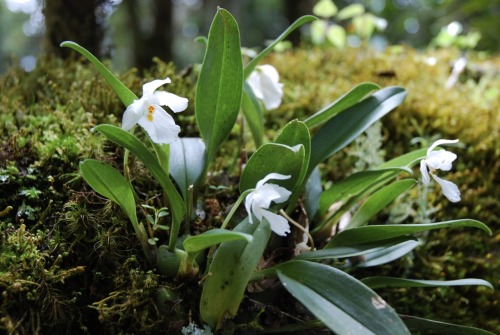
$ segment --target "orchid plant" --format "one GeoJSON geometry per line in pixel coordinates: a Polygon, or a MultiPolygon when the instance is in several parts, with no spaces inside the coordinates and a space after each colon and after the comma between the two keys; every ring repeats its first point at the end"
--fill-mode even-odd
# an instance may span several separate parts
{"type": "MultiPolygon", "coordinates": [[[[420,161],[423,183],[428,184],[431,175],[442,186],[445,196],[452,201],[459,199],[458,187],[435,176],[436,169],[449,170],[456,156],[444,150],[434,151],[437,145],[457,142],[440,139],[428,149],[420,149],[395,158],[372,170],[355,173],[325,189],[319,173],[320,164],[346,146],[371,125],[403,102],[407,92],[401,87],[382,88],[372,83],[362,83],[307,119],[291,121],[282,128],[274,139],[265,139],[263,129],[264,110],[278,108],[285,88],[271,65],[258,65],[292,30],[316,19],[310,15],[300,18],[272,43],[248,63],[243,65],[238,25],[229,12],[219,8],[211,25],[205,55],[197,83],[194,105],[200,138],[178,138],[179,129],[174,120],[161,106],[166,106],[175,113],[186,109],[187,99],[158,89],[171,80],[156,80],[143,85],[143,95],[140,99],[126,87],[94,56],[74,42],[65,42],[61,45],[76,50],[93,63],[115,91],[126,107],[121,128],[104,123],[93,129],[125,149],[125,159],[131,153],[144,163],[163,190],[165,201],[161,219],[168,218],[168,242],[151,235],[155,230],[147,230],[136,212],[138,198],[133,191],[128,175],[101,161],[86,159],[80,165],[82,176],[94,190],[119,205],[127,215],[140,242],[149,265],[170,279],[199,278],[202,286],[198,320],[215,331],[223,329],[226,321],[237,314],[249,283],[271,278],[277,280],[325,326],[338,334],[364,333],[387,334],[408,334],[411,329],[428,329],[438,325],[452,331],[464,327],[398,314],[374,291],[386,287],[473,285],[492,286],[481,278],[438,282],[422,280],[382,277],[357,278],[347,273],[355,267],[385,264],[405,255],[421,244],[417,234],[435,229],[459,227],[473,227],[492,233],[483,223],[470,219],[420,224],[369,225],[372,218],[401,194],[415,186],[419,181],[410,177],[414,166],[420,161]],[[197,196],[202,196],[211,162],[233,127],[241,110],[257,147],[246,163],[239,179],[239,196],[220,226],[193,236],[189,228],[197,196]],[[265,250],[272,247],[269,243],[272,231],[276,236],[272,239],[295,244],[295,253],[277,265],[260,266],[265,250]],[[355,266],[347,261],[340,269],[323,260],[348,260],[353,257],[363,257],[355,266]],[[149,141],[143,142],[135,134],[135,123],[143,128],[149,141]],[[351,209],[353,214],[340,230],[336,227],[351,209]],[[243,217],[236,211],[242,202],[247,212],[243,217]],[[293,239],[297,232],[302,238],[293,239]],[[181,226],[186,233],[181,237],[181,226]]],[[[469,334],[485,334],[480,330],[468,327],[469,334]]],[[[125,171],[130,163],[124,159],[125,171]]]]}

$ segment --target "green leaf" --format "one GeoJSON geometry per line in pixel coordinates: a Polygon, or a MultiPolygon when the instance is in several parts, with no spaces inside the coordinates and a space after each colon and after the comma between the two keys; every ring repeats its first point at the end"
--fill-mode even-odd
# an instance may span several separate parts
{"type": "Polygon", "coordinates": [[[477,328],[464,326],[447,323],[443,322],[420,318],[412,316],[400,315],[403,321],[408,327],[410,329],[420,334],[452,335],[494,335],[496,334],[477,328]]]}
{"type": "Polygon", "coordinates": [[[357,16],[364,14],[365,10],[364,6],[360,4],[352,4],[350,5],[345,7],[338,12],[337,19],[339,20],[343,20],[350,19],[357,16]]]}
{"type": "Polygon", "coordinates": [[[327,29],[326,36],[327,38],[330,43],[336,47],[341,49],[345,47],[347,42],[346,32],[344,28],[342,26],[336,25],[332,25],[327,29]]]}
{"type": "Polygon", "coordinates": [[[361,206],[354,214],[346,228],[349,229],[356,227],[364,226],[369,220],[393,201],[400,195],[417,184],[417,180],[411,179],[402,179],[386,186],[372,194],[361,206]]]}
{"type": "Polygon", "coordinates": [[[115,77],[98,59],[87,50],[81,46],[74,42],[70,41],[66,41],[61,43],[61,47],[68,47],[78,52],[90,61],[97,69],[116,93],[122,102],[125,106],[129,106],[133,101],[138,99],[138,97],[115,77]]]}
{"type": "Polygon", "coordinates": [[[410,240],[393,246],[364,255],[361,262],[352,265],[355,267],[371,267],[380,265],[388,263],[400,258],[407,254],[420,245],[420,241],[416,240],[410,240]]]}
{"type": "Polygon", "coordinates": [[[414,166],[419,162],[426,157],[426,153],[427,149],[426,148],[422,149],[419,149],[405,154],[397,157],[386,162],[377,167],[377,170],[384,169],[395,168],[405,166],[410,168],[414,166]]]}
{"type": "Polygon", "coordinates": [[[262,105],[255,95],[253,91],[245,81],[243,88],[243,94],[241,107],[245,118],[247,122],[253,137],[256,149],[262,145],[264,137],[264,126],[262,105]]]}
{"type": "Polygon", "coordinates": [[[307,172],[311,149],[311,140],[309,130],[305,123],[297,120],[293,120],[284,126],[276,138],[275,143],[282,144],[292,147],[299,145],[303,146],[304,150],[304,157],[301,170],[296,182],[294,189],[292,190],[292,194],[289,200],[289,207],[292,211],[302,193],[300,189],[301,189],[307,172]]]}
{"type": "Polygon", "coordinates": [[[176,236],[184,215],[184,202],[167,174],[162,168],[153,154],[142,142],[129,132],[125,131],[118,127],[105,124],[95,126],[94,130],[100,132],[113,142],[124,147],[134,154],[137,158],[143,162],[161,186],[166,194],[168,199],[173,218],[173,224],[171,232],[171,236],[176,236]]]}
{"type": "Polygon", "coordinates": [[[320,19],[320,20],[313,21],[310,26],[310,28],[311,40],[313,44],[320,45],[324,43],[325,41],[325,33],[327,29],[329,23],[325,20],[320,19]]]}
{"type": "Polygon", "coordinates": [[[423,280],[388,277],[377,276],[373,277],[369,277],[362,279],[363,283],[373,289],[384,288],[390,288],[397,287],[395,288],[408,287],[437,287],[460,286],[467,286],[471,285],[476,286],[484,286],[494,290],[494,288],[491,283],[481,279],[470,278],[464,279],[443,281],[433,280],[423,280]]]}
{"type": "Polygon", "coordinates": [[[188,189],[190,185],[196,185],[204,170],[205,164],[205,145],[201,138],[178,138],[180,139],[170,144],[170,173],[181,191],[185,202],[189,201],[188,189]]]}
{"type": "Polygon", "coordinates": [[[323,322],[326,326],[339,335],[356,334],[409,334],[407,328],[392,308],[379,296],[369,288],[353,277],[342,271],[326,265],[304,261],[290,261],[275,267],[278,276],[284,287],[314,315],[323,322]]]}
{"type": "Polygon", "coordinates": [[[352,24],[354,28],[354,31],[362,38],[368,39],[373,33],[376,27],[375,24],[375,16],[369,13],[367,13],[362,15],[354,17],[352,21],[352,24]]]}
{"type": "Polygon", "coordinates": [[[285,175],[290,175],[291,179],[281,180],[272,180],[271,182],[279,185],[291,191],[296,187],[297,181],[300,176],[304,162],[304,145],[294,149],[286,145],[274,143],[268,143],[260,147],[249,159],[241,177],[239,187],[241,193],[249,189],[255,188],[257,183],[270,173],[277,173],[285,175]]]}
{"type": "Polygon", "coordinates": [[[143,225],[138,222],[136,211],[136,205],[132,188],[129,182],[123,176],[120,172],[108,164],[97,160],[87,159],[80,164],[80,170],[86,182],[98,193],[119,205],[126,214],[131,222],[134,230],[140,242],[148,261],[153,262],[151,250],[148,241],[148,236],[143,225]]]}
{"type": "Polygon", "coordinates": [[[330,188],[322,193],[319,200],[319,208],[320,214],[326,213],[332,204],[339,201],[346,202],[349,198],[364,194],[367,189],[378,185],[377,181],[387,182],[389,177],[395,177],[402,172],[409,172],[403,168],[388,168],[386,169],[362,171],[355,173],[338,182],[333,184],[330,188]]]}
{"type": "Polygon", "coordinates": [[[108,164],[97,160],[87,159],[80,164],[80,170],[87,183],[97,192],[120,206],[134,224],[138,224],[136,213],[136,206],[132,189],[130,184],[126,180],[120,172],[108,164]]]}
{"type": "Polygon", "coordinates": [[[312,148],[311,157],[308,174],[321,162],[343,148],[368,128],[369,126],[402,103],[406,95],[406,91],[400,87],[388,87],[377,92],[332,118],[315,133],[312,139],[312,148]]]}
{"type": "Polygon", "coordinates": [[[235,232],[252,235],[253,239],[251,243],[243,240],[225,242],[220,245],[215,254],[209,270],[209,276],[207,276],[203,290],[200,303],[200,311],[202,320],[208,324],[212,329],[219,329],[225,317],[231,317],[235,315],[243,298],[244,293],[252,274],[256,268],[261,258],[271,233],[270,226],[267,221],[257,222],[249,224],[247,217],[232,230],[235,232]]]}
{"type": "Polygon", "coordinates": [[[243,80],[243,68],[241,55],[239,30],[236,22],[229,12],[223,9],[219,9],[211,25],[208,38],[208,44],[196,89],[195,110],[196,117],[199,128],[207,147],[207,163],[212,161],[219,146],[228,136],[235,123],[240,108],[243,80]]]}
{"type": "Polygon", "coordinates": [[[305,185],[304,203],[304,207],[310,220],[311,220],[317,215],[319,206],[318,207],[320,197],[323,191],[321,176],[319,169],[315,168],[312,172],[307,181],[305,185]]]}
{"type": "Polygon", "coordinates": [[[332,259],[347,258],[364,255],[383,250],[396,245],[409,241],[416,241],[417,239],[412,236],[403,236],[364,244],[342,247],[338,247],[328,248],[302,253],[294,258],[296,260],[311,260],[332,259]]]}
{"type": "Polygon", "coordinates": [[[211,229],[201,234],[194,236],[190,236],[185,239],[183,243],[184,250],[189,253],[194,254],[198,253],[203,250],[210,247],[227,241],[244,240],[247,242],[252,242],[253,238],[250,234],[242,233],[233,231],[229,231],[225,229],[211,229]]]}
{"type": "Polygon", "coordinates": [[[436,229],[448,228],[471,227],[480,229],[491,235],[491,230],[483,223],[477,220],[465,219],[460,220],[446,221],[437,223],[417,224],[391,225],[373,225],[345,230],[338,234],[328,243],[327,247],[331,247],[357,245],[367,243],[384,240],[400,236],[414,234],[436,229]]]}
{"type": "Polygon", "coordinates": [[[337,14],[338,10],[336,6],[332,0],[320,0],[320,1],[316,3],[312,10],[314,15],[327,18],[331,18],[337,14]]]}
{"type": "Polygon", "coordinates": [[[282,41],[292,32],[304,24],[318,19],[315,17],[310,15],[306,15],[299,18],[291,25],[275,40],[262,51],[251,61],[247,65],[244,70],[244,79],[247,79],[251,73],[264,57],[268,55],[278,43],[282,41]]]}
{"type": "Polygon", "coordinates": [[[332,103],[308,118],[304,121],[306,125],[310,128],[318,126],[327,121],[339,113],[353,106],[367,97],[371,93],[376,90],[380,89],[380,87],[373,83],[368,82],[359,84],[332,103]]]}

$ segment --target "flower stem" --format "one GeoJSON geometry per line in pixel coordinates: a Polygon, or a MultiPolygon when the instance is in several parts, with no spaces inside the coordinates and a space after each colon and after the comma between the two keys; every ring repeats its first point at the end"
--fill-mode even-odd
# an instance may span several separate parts
{"type": "Polygon", "coordinates": [[[221,229],[225,229],[225,228],[231,219],[237,209],[241,203],[249,193],[253,191],[255,189],[249,189],[242,193],[235,203],[232,207],[229,213],[225,219],[221,227],[221,229]]]}
{"type": "Polygon", "coordinates": [[[292,219],[282,208],[279,213],[283,216],[291,223],[305,234],[307,235],[311,246],[311,250],[314,250],[315,248],[313,239],[309,232],[301,225],[297,222],[292,219]]]}

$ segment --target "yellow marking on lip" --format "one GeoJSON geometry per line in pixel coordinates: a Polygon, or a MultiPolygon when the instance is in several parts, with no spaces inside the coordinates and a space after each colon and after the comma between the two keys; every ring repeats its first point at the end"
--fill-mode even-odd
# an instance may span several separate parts
{"type": "Polygon", "coordinates": [[[153,115],[155,110],[154,106],[150,106],[152,105],[148,106],[148,112],[147,119],[151,122],[153,122],[153,115]]]}

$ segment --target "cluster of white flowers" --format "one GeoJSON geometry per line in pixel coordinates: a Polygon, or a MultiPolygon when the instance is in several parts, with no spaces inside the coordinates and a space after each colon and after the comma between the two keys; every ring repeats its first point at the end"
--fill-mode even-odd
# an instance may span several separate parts
{"type": "MultiPolygon", "coordinates": [[[[123,130],[129,130],[138,123],[147,133],[154,143],[163,144],[168,144],[177,140],[180,129],[173,119],[161,106],[167,106],[175,113],[181,112],[187,108],[188,103],[187,99],[165,91],[156,91],[160,86],[170,83],[170,79],[154,80],[143,85],[143,96],[128,106],[123,116],[122,125],[123,130]]],[[[278,204],[287,201],[291,194],[290,191],[276,184],[268,183],[269,180],[284,180],[292,177],[276,173],[270,173],[256,184],[256,188],[245,198],[245,206],[249,216],[249,223],[253,223],[254,217],[261,222],[265,218],[269,223],[273,232],[281,236],[291,233],[288,221],[283,217],[268,210],[272,203],[278,204]]],[[[460,202],[460,191],[454,183],[444,180],[435,175],[436,170],[449,171],[457,155],[443,149],[434,151],[438,145],[455,143],[459,140],[446,140],[442,139],[433,143],[428,149],[426,158],[421,161],[420,166],[423,184],[428,185],[430,181],[430,175],[441,187],[444,195],[452,202],[460,202]]],[[[275,109],[280,105],[283,94],[283,84],[279,82],[279,75],[276,69],[270,65],[257,66],[251,74],[247,81],[257,98],[262,101],[266,109],[275,109]]]]}

